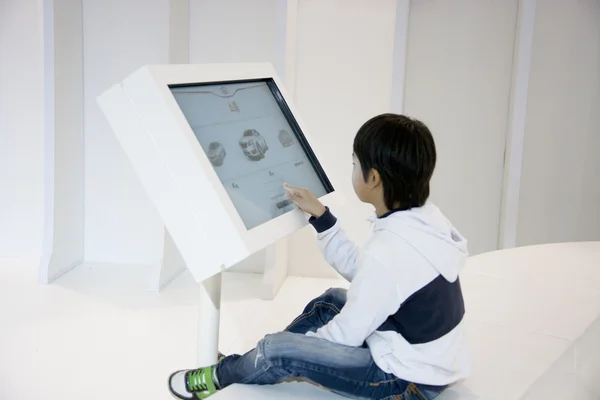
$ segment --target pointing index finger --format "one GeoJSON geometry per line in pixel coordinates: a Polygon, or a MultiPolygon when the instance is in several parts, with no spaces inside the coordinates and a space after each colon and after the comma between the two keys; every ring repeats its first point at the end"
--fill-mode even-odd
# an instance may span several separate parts
{"type": "Polygon", "coordinates": [[[284,183],[284,189],[285,189],[289,192],[299,192],[301,189],[297,187],[290,185],[286,183],[284,183]]]}

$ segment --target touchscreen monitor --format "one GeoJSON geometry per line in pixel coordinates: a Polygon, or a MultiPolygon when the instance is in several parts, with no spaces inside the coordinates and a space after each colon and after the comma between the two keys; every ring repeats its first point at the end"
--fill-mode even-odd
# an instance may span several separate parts
{"type": "Polygon", "coordinates": [[[318,198],[332,192],[333,188],[320,165],[275,83],[272,79],[256,80],[214,83],[169,85],[170,90],[231,200],[247,229],[251,229],[296,208],[295,204],[286,198],[283,182],[310,189],[318,198]]]}

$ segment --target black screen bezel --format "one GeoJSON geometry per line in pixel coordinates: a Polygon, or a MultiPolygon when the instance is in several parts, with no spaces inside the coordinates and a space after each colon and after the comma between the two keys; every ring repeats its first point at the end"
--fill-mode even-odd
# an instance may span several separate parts
{"type": "Polygon", "coordinates": [[[235,80],[192,83],[168,84],[169,89],[178,88],[186,88],[207,86],[231,84],[258,83],[265,83],[271,92],[282,113],[283,113],[295,136],[309,160],[327,194],[334,192],[335,190],[329,179],[313,151],[297,121],[273,78],[257,78],[255,79],[235,80]]]}

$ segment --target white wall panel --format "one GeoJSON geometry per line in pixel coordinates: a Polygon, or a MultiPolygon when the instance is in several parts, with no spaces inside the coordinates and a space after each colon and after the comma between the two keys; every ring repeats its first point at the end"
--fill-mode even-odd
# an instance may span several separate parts
{"type": "MultiPolygon", "coordinates": [[[[299,0],[298,5],[298,31],[295,96],[295,102],[303,119],[309,127],[335,158],[331,162],[333,178],[342,183],[336,188],[348,195],[347,206],[342,210],[333,210],[340,218],[349,235],[360,243],[368,231],[366,220],[372,209],[359,203],[355,198],[351,183],[352,159],[352,143],[358,128],[370,117],[390,110],[396,7],[396,0],[383,0],[373,1],[351,0],[321,1],[299,0]]],[[[290,275],[331,276],[332,272],[325,264],[317,248],[310,227],[293,236],[290,248],[290,275]]]]}
{"type": "Polygon", "coordinates": [[[504,164],[504,157],[518,0],[466,0],[442,1],[412,0],[410,13],[407,76],[405,102],[405,113],[420,119],[430,127],[435,138],[438,151],[438,162],[432,183],[432,199],[469,240],[471,254],[497,249],[504,164]]]}
{"type": "MultiPolygon", "coordinates": [[[[403,99],[406,113],[419,118],[430,126],[438,144],[439,162],[433,182],[432,198],[468,238],[473,254],[497,247],[504,157],[518,0],[412,0],[409,14],[405,96],[397,92],[398,65],[394,65],[396,3],[405,4],[407,0],[297,0],[286,2],[298,10],[294,19],[293,68],[295,101],[305,121],[338,156],[333,163],[335,176],[350,199],[345,210],[336,210],[351,236],[361,242],[369,226],[364,222],[370,208],[355,201],[350,182],[352,140],[359,126],[373,115],[390,110],[390,99],[403,99]]],[[[528,98],[517,234],[518,245],[559,241],[600,239],[600,17],[600,4],[597,0],[537,1],[532,61],[528,98]]],[[[95,96],[143,64],[185,60],[185,46],[169,47],[170,23],[187,16],[170,14],[172,0],[83,0],[85,172],[85,254],[88,261],[126,262],[147,264],[160,262],[163,236],[162,224],[96,104],[95,96]]],[[[39,256],[43,215],[43,56],[41,0],[0,0],[0,256],[39,256]]],[[[280,67],[292,59],[282,51],[282,0],[189,0],[189,62],[230,62],[269,61],[280,67]]],[[[309,228],[292,238],[290,274],[331,275],[317,251],[309,228]]],[[[259,256],[252,261],[257,271],[262,262],[259,256]]]]}
{"type": "Polygon", "coordinates": [[[277,57],[276,53],[277,27],[277,4],[280,0],[255,0],[251,1],[241,0],[190,0],[190,63],[246,62],[269,62],[274,63],[277,57]]]}
{"type": "Polygon", "coordinates": [[[537,1],[523,158],[517,237],[517,245],[580,240],[600,240],[600,2],[592,0],[572,1],[537,1]]]}
{"type": "Polygon", "coordinates": [[[0,257],[38,257],[41,249],[41,238],[43,222],[43,124],[44,118],[42,8],[42,0],[2,0],[0,4],[0,257]]]}
{"type": "Polygon", "coordinates": [[[83,0],[84,56],[85,162],[85,261],[135,263],[148,264],[161,262],[163,232],[161,220],[143,189],[128,160],[96,103],[96,97],[110,86],[120,81],[127,75],[145,64],[163,64],[169,62],[169,0],[163,0],[83,0]]]}

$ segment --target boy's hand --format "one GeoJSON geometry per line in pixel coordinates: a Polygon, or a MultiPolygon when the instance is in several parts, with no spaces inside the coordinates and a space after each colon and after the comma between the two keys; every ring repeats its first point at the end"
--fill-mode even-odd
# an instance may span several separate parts
{"type": "Polygon", "coordinates": [[[287,192],[286,196],[294,202],[301,210],[310,215],[317,218],[323,215],[326,211],[325,206],[318,200],[314,194],[307,189],[303,188],[300,188],[289,185],[287,183],[283,185],[287,192]]]}

